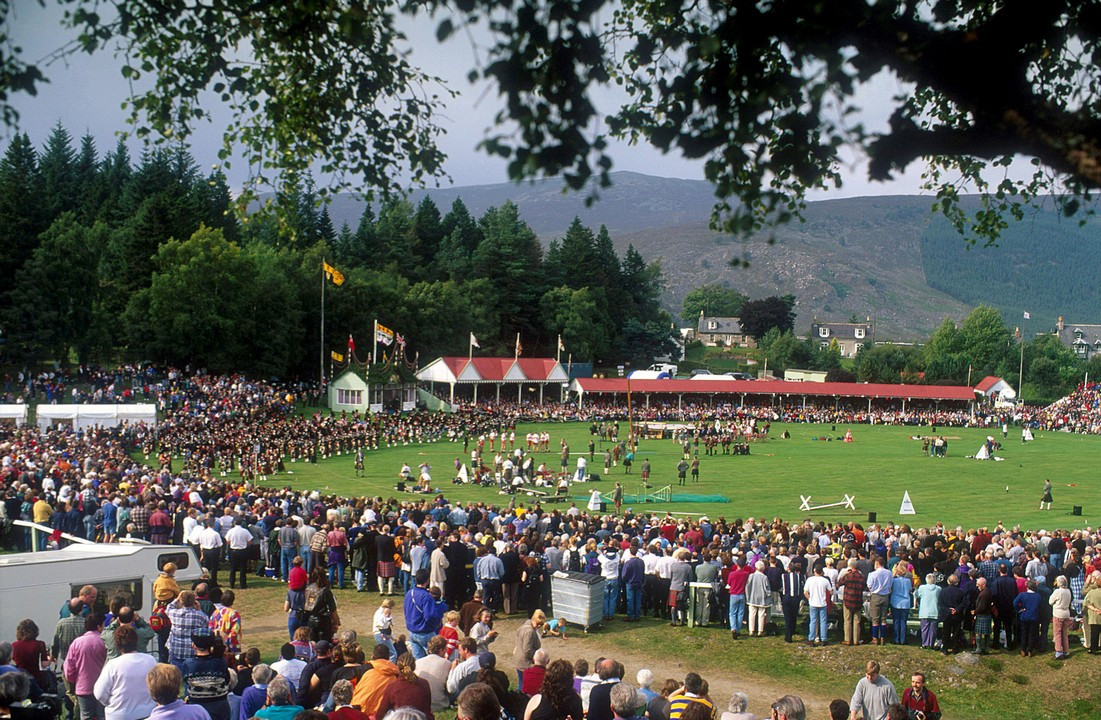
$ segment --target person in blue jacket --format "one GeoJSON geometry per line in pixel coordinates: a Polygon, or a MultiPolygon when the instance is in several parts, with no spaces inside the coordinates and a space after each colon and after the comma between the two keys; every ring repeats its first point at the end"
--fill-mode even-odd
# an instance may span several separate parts
{"type": "Polygon", "coordinates": [[[404,597],[404,617],[409,636],[410,649],[415,658],[419,659],[427,655],[427,646],[430,639],[438,633],[442,626],[442,617],[447,608],[443,602],[436,599],[428,590],[430,570],[422,568],[416,572],[414,589],[404,597]]]}

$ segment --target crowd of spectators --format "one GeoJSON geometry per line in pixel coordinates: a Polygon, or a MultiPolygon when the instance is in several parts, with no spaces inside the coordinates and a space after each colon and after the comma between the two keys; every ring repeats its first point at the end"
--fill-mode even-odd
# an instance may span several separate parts
{"type": "MultiPolygon", "coordinates": [[[[37,648],[37,629],[22,628],[15,638],[40,654],[24,668],[41,674],[43,659],[58,661],[75,711],[88,720],[119,704],[98,691],[103,676],[140,698],[141,716],[110,710],[108,720],[136,720],[140,717],[201,717],[168,697],[171,683],[214,720],[293,718],[306,707],[321,707],[345,720],[391,708],[417,708],[430,720],[445,698],[434,690],[442,680],[447,705],[457,701],[459,716],[474,718],[494,701],[517,719],[566,717],[573,706],[562,661],[540,653],[544,630],[562,631],[561,620],[548,617],[552,574],[562,570],[603,576],[603,622],[637,622],[650,618],[724,628],[735,643],[770,634],[814,645],[911,644],[945,653],[1009,651],[1028,657],[1053,650],[1058,661],[1072,657],[1072,636],[1092,654],[1101,652],[1101,535],[1088,528],[1046,531],[1010,527],[956,528],[725,517],[689,519],[664,513],[615,513],[521,503],[449,502],[443,494],[427,497],[344,497],[274,488],[256,481],[282,463],[355,448],[494,435],[500,443],[523,409],[379,418],[296,414],[292,389],[237,378],[176,375],[142,389],[166,411],[157,445],[140,425],[87,431],[0,428],[3,519],[27,518],[76,536],[109,541],[123,534],[163,543],[192,544],[207,571],[200,588],[175,588],[170,567],[154,586],[155,614],[169,618],[165,625],[136,617],[119,597],[102,613],[92,587],[63,612],[49,650],[37,648]],[[253,574],[270,574],[287,582],[288,642],[272,667],[241,646],[241,621],[232,596],[253,574]],[[350,587],[384,597],[370,629],[360,636],[340,623],[336,591],[350,587]],[[496,669],[494,617],[524,616],[513,653],[517,684],[496,669]],[[143,650],[152,630],[161,665],[133,658],[115,666],[110,663],[143,650]],[[408,637],[393,635],[393,595],[404,595],[401,606],[408,637]],[[486,686],[479,701],[462,702],[466,687],[486,686]],[[314,684],[319,658],[331,672],[314,684]],[[136,448],[148,449],[149,462],[133,460],[136,448]],[[228,564],[228,589],[218,581],[228,564]]],[[[662,690],[670,708],[650,710],[649,718],[679,720],[708,695],[689,677],[662,690]]],[[[622,698],[618,709],[633,715],[592,715],[588,668],[567,662],[573,690],[594,720],[637,716],[640,697],[622,698]]],[[[887,717],[893,702],[865,701],[879,693],[881,675],[870,667],[851,704],[864,703],[866,717],[887,717]]],[[[590,686],[624,678],[623,669],[603,659],[594,665],[590,686]]],[[[800,718],[801,702],[779,700],[778,717],[800,718]]],[[[26,537],[8,524],[7,543],[22,547],[26,537]]]]}

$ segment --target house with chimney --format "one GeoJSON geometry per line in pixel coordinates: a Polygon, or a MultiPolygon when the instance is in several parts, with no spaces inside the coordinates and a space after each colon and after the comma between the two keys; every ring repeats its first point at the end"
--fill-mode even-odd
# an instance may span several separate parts
{"type": "Polygon", "coordinates": [[[1071,349],[1079,359],[1088,360],[1095,354],[1101,353],[1101,324],[1065,323],[1063,316],[1059,316],[1055,334],[1065,346],[1071,349]]]}
{"type": "Polygon", "coordinates": [[[696,330],[696,338],[706,346],[713,346],[748,348],[756,348],[756,341],[741,328],[739,317],[721,317],[707,316],[701,311],[696,330]]]}
{"type": "Polygon", "coordinates": [[[816,317],[812,324],[809,337],[812,343],[816,343],[822,349],[828,349],[833,341],[837,342],[842,357],[848,358],[855,357],[863,346],[873,344],[873,328],[870,318],[865,322],[820,322],[816,317]]]}

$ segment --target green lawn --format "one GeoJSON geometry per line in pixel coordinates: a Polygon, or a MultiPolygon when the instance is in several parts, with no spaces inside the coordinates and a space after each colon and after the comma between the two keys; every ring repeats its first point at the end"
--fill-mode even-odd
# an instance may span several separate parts
{"type": "MultiPolygon", "coordinates": [[[[856,511],[835,508],[813,512],[810,517],[826,519],[866,519],[868,511],[876,511],[879,519],[925,524],[940,520],[955,526],[993,525],[1000,521],[1032,528],[1046,528],[1096,525],[1099,517],[1097,497],[1093,491],[1097,466],[1101,460],[1101,438],[1059,433],[1038,433],[1035,442],[1022,446],[1017,433],[1011,432],[1001,454],[1003,462],[969,460],[989,431],[974,429],[942,428],[949,441],[949,457],[933,459],[921,454],[921,441],[909,439],[918,428],[853,425],[854,444],[836,441],[850,427],[775,423],[770,441],[751,445],[751,456],[701,456],[701,482],[686,489],[692,493],[724,495],[730,503],[675,503],[655,505],[648,509],[707,513],[713,516],[802,518],[800,495],[811,495],[814,503],[839,501],[846,492],[855,495],[856,511]],[[1044,477],[1053,479],[1055,504],[1050,512],[1037,510],[1044,477]],[[917,515],[898,516],[904,491],[909,491],[917,515]],[[1084,518],[1070,517],[1071,505],[1084,505],[1084,518]],[[792,434],[789,440],[778,439],[785,428],[792,434]],[[836,438],[830,442],[811,440],[824,435],[836,438]]],[[[451,499],[502,502],[505,498],[492,489],[450,484],[454,459],[468,459],[460,443],[443,442],[385,448],[366,454],[366,477],[355,479],[351,455],[335,456],[315,464],[288,463],[289,474],[271,478],[268,483],[349,495],[394,496],[394,483],[403,461],[414,467],[426,460],[432,465],[435,485],[451,499]]],[[[676,485],[675,468],[681,449],[670,441],[643,440],[631,475],[625,475],[622,465],[600,484],[575,486],[575,500],[582,505],[593,487],[609,490],[616,479],[622,482],[628,495],[638,491],[638,464],[644,456],[652,461],[654,486],[676,485]]],[[[518,426],[519,438],[533,428],[547,428],[552,437],[552,452],[544,455],[549,468],[558,469],[558,442],[565,437],[574,456],[586,449],[589,437],[586,423],[518,426]]],[[[591,469],[602,471],[600,448],[591,469]]]]}

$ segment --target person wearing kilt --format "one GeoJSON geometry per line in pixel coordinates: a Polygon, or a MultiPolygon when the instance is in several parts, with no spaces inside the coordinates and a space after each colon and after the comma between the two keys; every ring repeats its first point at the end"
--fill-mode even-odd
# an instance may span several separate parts
{"type": "Polygon", "coordinates": [[[975,580],[978,591],[975,603],[974,616],[974,631],[976,638],[976,650],[979,655],[989,654],[991,637],[993,628],[993,595],[988,586],[986,578],[982,577],[975,580]]]}
{"type": "Polygon", "coordinates": [[[394,539],[390,532],[390,526],[383,526],[380,536],[376,537],[378,585],[380,595],[393,595],[394,579],[397,573],[395,560],[396,550],[394,539]]]}

